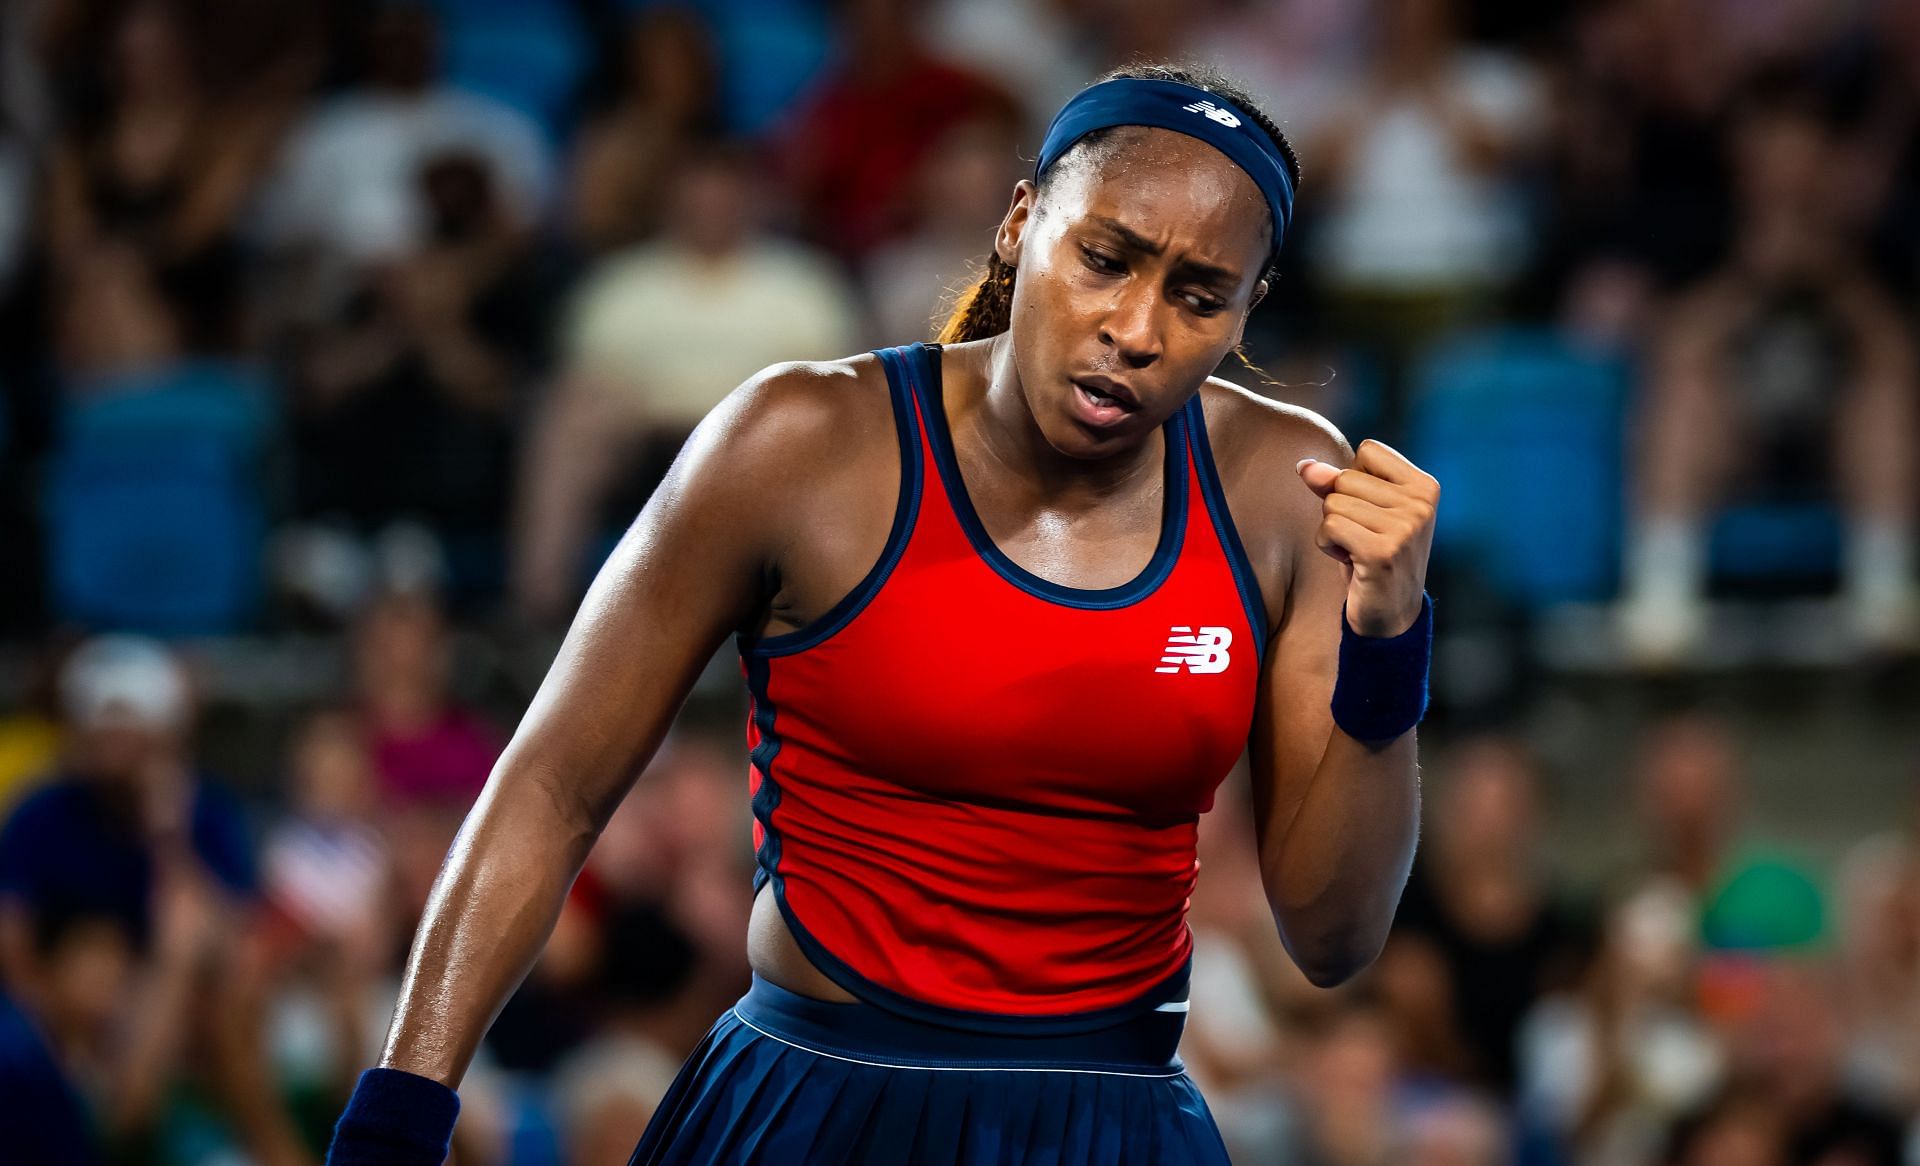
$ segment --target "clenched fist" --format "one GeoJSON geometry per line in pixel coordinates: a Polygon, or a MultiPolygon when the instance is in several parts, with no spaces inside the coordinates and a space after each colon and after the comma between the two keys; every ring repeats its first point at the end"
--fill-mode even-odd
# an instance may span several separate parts
{"type": "Polygon", "coordinates": [[[1322,501],[1322,519],[1315,538],[1320,550],[1346,565],[1348,577],[1346,620],[1355,633],[1371,637],[1392,637],[1407,631],[1420,616],[1439,490],[1437,481],[1391,447],[1371,439],[1361,442],[1351,467],[1344,469],[1308,457],[1295,467],[1303,481],[1322,501]]]}

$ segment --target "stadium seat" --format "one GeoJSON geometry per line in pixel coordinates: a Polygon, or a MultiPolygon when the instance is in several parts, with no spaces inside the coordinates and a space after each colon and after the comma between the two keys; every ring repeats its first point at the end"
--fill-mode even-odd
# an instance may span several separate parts
{"type": "Polygon", "coordinates": [[[1629,378],[1623,360],[1582,350],[1551,331],[1506,329],[1464,334],[1430,351],[1415,371],[1407,455],[1443,482],[1443,496],[1435,534],[1436,555],[1472,566],[1503,598],[1529,610],[1557,603],[1606,599],[1616,588],[1621,527],[1624,416],[1629,378]]]}
{"type": "Polygon", "coordinates": [[[91,627],[168,634],[207,634],[236,630],[250,618],[258,602],[263,531],[260,466],[269,417],[268,392],[256,374],[241,366],[202,362],[179,365],[158,374],[89,385],[66,405],[48,475],[46,509],[51,602],[59,615],[91,627]]]}
{"type": "Polygon", "coordinates": [[[1717,515],[1709,533],[1709,568],[1715,581],[1738,590],[1763,592],[1828,583],[1838,573],[1844,524],[1840,511],[1828,502],[1755,502],[1732,506],[1717,515]]]}
{"type": "Polygon", "coordinates": [[[534,120],[553,142],[561,138],[589,62],[589,45],[574,5],[563,0],[440,0],[437,8],[443,24],[446,79],[452,84],[515,107],[534,120]]]}

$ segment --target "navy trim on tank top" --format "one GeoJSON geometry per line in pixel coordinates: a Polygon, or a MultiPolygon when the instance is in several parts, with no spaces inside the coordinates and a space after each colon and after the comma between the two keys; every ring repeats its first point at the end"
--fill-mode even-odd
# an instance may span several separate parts
{"type": "Polygon", "coordinates": [[[780,802],[780,791],[772,772],[773,762],[779,751],[781,742],[776,730],[776,710],[768,695],[769,662],[766,656],[747,657],[746,668],[753,720],[758,732],[758,743],[750,753],[750,765],[760,773],[760,781],[751,800],[752,815],[762,826],[762,842],[755,855],[756,867],[752,886],[756,895],[769,878],[776,877],[781,848],[779,836],[773,824],[773,814],[780,802]]]}
{"type": "Polygon", "coordinates": [[[803,628],[755,640],[741,636],[737,643],[742,655],[778,656],[795,654],[819,645],[849,625],[880,591],[905,552],[916,522],[923,486],[923,461],[904,347],[874,350],[885,370],[901,459],[901,473],[895,513],[884,550],[859,584],[824,614],[803,628]]]}
{"type": "Polygon", "coordinates": [[[1255,572],[1233,521],[1211,448],[1200,394],[1196,393],[1185,408],[1190,411],[1189,428],[1193,438],[1196,468],[1205,506],[1210,513],[1219,542],[1228,560],[1235,583],[1253,631],[1258,655],[1263,660],[1269,632],[1265,608],[1255,572]]]}
{"type": "Polygon", "coordinates": [[[1149,596],[1171,573],[1184,540],[1188,505],[1187,441],[1185,411],[1176,411],[1163,425],[1165,486],[1159,539],[1152,558],[1132,581],[1109,589],[1083,589],[1055,583],[1029,572],[1001,551],[983,525],[971,501],[957,463],[944,405],[939,345],[917,344],[905,349],[907,358],[921,373],[911,379],[921,404],[936,464],[956,518],[978,555],[1005,580],[1037,597],[1068,607],[1102,610],[1126,607],[1149,596]]]}

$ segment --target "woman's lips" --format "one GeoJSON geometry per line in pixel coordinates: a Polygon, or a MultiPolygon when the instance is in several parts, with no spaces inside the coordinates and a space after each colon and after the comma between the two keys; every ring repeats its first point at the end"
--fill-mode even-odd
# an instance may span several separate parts
{"type": "Polygon", "coordinates": [[[1122,422],[1138,407],[1116,393],[1108,382],[1073,380],[1075,413],[1084,423],[1097,428],[1110,428],[1122,422]]]}

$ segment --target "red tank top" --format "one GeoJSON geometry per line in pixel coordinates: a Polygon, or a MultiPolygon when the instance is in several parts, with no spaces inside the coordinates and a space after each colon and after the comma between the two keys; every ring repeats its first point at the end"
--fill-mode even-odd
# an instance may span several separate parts
{"type": "Polygon", "coordinates": [[[882,349],[902,454],[900,497],[885,552],[856,589],[808,628],[739,645],[752,699],[748,726],[759,885],[770,879],[785,920],[808,958],[856,997],[912,1015],[974,1027],[1070,1031],[1184,998],[1191,942],[1184,914],[1196,878],[1196,822],[1245,746],[1251,727],[1266,623],[1252,574],[1223,502],[1197,395],[1165,424],[1165,498],[1158,546],[1141,575],[1123,586],[1093,590],[1061,586],[1027,572],[996,548],[973,510],[957,467],[943,407],[938,346],[882,349]]]}

